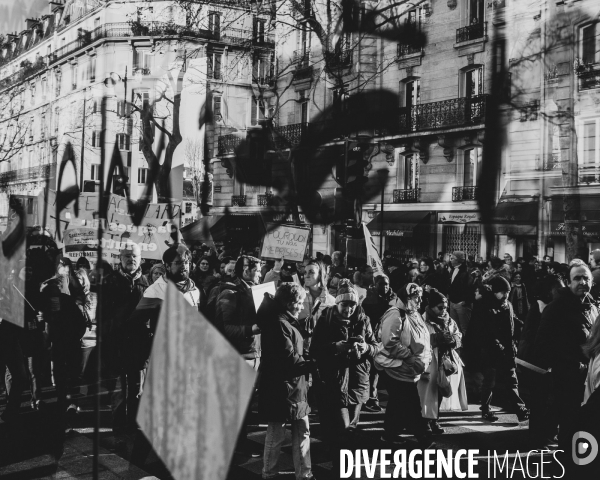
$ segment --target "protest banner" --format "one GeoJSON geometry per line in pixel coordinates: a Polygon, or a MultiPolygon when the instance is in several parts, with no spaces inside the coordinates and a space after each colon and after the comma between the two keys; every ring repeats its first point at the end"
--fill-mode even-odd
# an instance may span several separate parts
{"type": "Polygon", "coordinates": [[[264,236],[261,254],[261,258],[282,259],[297,262],[301,262],[304,258],[307,246],[310,230],[306,228],[286,225],[276,225],[278,226],[269,225],[268,233],[264,236]]]}
{"type": "Polygon", "coordinates": [[[264,298],[264,293],[270,293],[275,296],[276,291],[275,282],[269,282],[263,284],[252,286],[251,289],[256,311],[258,312],[258,310],[264,298]]]}
{"type": "Polygon", "coordinates": [[[173,283],[169,281],[154,339],[151,356],[137,417],[140,428],[174,479],[221,480],[226,478],[236,443],[253,391],[257,373],[246,362],[223,335],[193,307],[186,300],[173,283]]]}
{"type": "Polygon", "coordinates": [[[373,269],[374,276],[382,275],[386,272],[384,272],[381,260],[373,239],[370,232],[367,227],[364,221],[362,224],[364,233],[367,250],[367,257],[368,263],[373,269]]]}

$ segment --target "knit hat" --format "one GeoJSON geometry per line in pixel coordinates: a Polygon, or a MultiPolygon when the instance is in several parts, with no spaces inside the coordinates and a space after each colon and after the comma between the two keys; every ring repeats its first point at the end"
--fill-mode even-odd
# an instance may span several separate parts
{"type": "Polygon", "coordinates": [[[464,251],[454,251],[453,254],[456,258],[456,259],[462,263],[463,262],[466,260],[466,255],[464,251]]]}
{"type": "Polygon", "coordinates": [[[340,281],[337,291],[335,302],[337,304],[347,301],[358,303],[358,294],[353,285],[348,279],[344,279],[340,281]]]}
{"type": "Polygon", "coordinates": [[[501,276],[495,276],[488,282],[491,287],[493,293],[505,292],[509,292],[511,289],[509,282],[505,278],[501,276]]]}
{"type": "Polygon", "coordinates": [[[447,303],[447,298],[440,292],[436,289],[432,288],[429,292],[429,297],[428,302],[431,307],[434,307],[443,303],[447,303]]]}

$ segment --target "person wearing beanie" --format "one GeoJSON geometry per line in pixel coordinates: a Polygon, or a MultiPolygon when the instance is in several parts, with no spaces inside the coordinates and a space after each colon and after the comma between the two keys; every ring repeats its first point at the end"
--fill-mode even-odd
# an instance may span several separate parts
{"type": "Polygon", "coordinates": [[[456,323],[448,314],[448,302],[445,296],[433,287],[429,292],[429,303],[425,309],[423,317],[431,336],[432,359],[429,368],[422,376],[418,384],[418,389],[421,401],[423,419],[428,419],[433,434],[441,434],[445,431],[438,423],[439,411],[447,411],[468,410],[468,405],[463,367],[463,362],[455,350],[462,345],[462,335],[456,323]],[[438,379],[440,368],[444,368],[442,362],[449,360],[455,365],[456,372],[448,376],[452,391],[450,397],[444,398],[438,386],[438,379]]]}
{"type": "Polygon", "coordinates": [[[499,419],[490,409],[493,390],[498,376],[502,377],[506,380],[502,384],[508,386],[508,398],[511,404],[511,410],[516,414],[519,421],[526,421],[529,417],[529,412],[519,394],[515,360],[516,354],[516,344],[515,325],[517,321],[511,304],[508,300],[511,289],[510,283],[503,276],[496,276],[489,280],[486,286],[481,287],[484,296],[482,314],[479,325],[481,337],[480,350],[481,366],[483,374],[481,397],[482,418],[493,423],[499,419]]]}
{"type": "Polygon", "coordinates": [[[398,291],[398,306],[388,309],[382,317],[381,332],[382,348],[375,358],[375,367],[385,373],[385,381],[389,397],[385,416],[383,441],[397,446],[405,443],[399,436],[399,428],[404,427],[415,436],[421,449],[432,448],[431,433],[427,421],[421,416],[421,403],[417,386],[422,374],[428,370],[431,359],[430,333],[419,311],[423,289],[414,283],[409,283],[398,291]]]}
{"type": "Polygon", "coordinates": [[[335,305],[324,309],[316,323],[310,348],[310,354],[317,363],[320,393],[320,402],[319,413],[321,424],[331,443],[331,453],[335,471],[340,458],[340,448],[349,448],[349,440],[348,433],[357,428],[362,404],[369,400],[369,379],[370,363],[377,351],[377,343],[368,318],[359,304],[357,291],[349,280],[345,279],[340,281],[335,297],[335,305]]]}
{"type": "Polygon", "coordinates": [[[455,251],[450,257],[450,261],[452,269],[450,273],[450,286],[448,290],[449,310],[449,314],[458,324],[463,334],[466,333],[471,316],[474,291],[473,282],[473,277],[469,274],[467,265],[465,252],[461,251],[455,251]]]}

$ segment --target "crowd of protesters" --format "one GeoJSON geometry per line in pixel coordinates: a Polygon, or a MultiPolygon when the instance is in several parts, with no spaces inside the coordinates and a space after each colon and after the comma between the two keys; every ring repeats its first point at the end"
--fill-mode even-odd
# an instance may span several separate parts
{"type": "MultiPolygon", "coordinates": [[[[31,408],[44,410],[40,384],[48,375],[56,389],[57,407],[64,425],[78,412],[77,399],[82,385],[91,384],[87,392],[96,394],[92,362],[96,335],[102,335],[102,387],[109,395],[115,436],[136,433],[136,415],[150,358],[153,336],[169,281],[175,284],[188,303],[219,330],[259,376],[256,384],[259,416],[268,424],[264,450],[263,478],[276,477],[286,424],[291,424],[293,456],[296,478],[311,478],[309,412],[317,410],[334,465],[339,461],[339,448],[350,448],[363,412],[381,412],[379,389],[388,392],[382,441],[397,447],[406,442],[405,433],[413,435],[421,449],[433,447],[433,436],[445,433],[439,412],[468,409],[465,371],[481,371],[480,399],[483,422],[499,420],[490,405],[497,382],[502,387],[506,406],[521,422],[531,418],[530,432],[544,446],[556,441],[567,452],[583,415],[593,418],[598,432],[598,387],[600,383],[600,332],[597,303],[600,292],[593,280],[600,280],[600,250],[593,251],[589,261],[574,260],[569,264],[510,257],[475,258],[460,251],[403,262],[384,251],[382,272],[365,263],[354,270],[346,267],[342,251],[297,262],[258,259],[257,253],[237,255],[204,246],[191,252],[183,243],[170,246],[159,263],[142,262],[139,246],[128,242],[120,252],[118,266],[103,262],[99,278],[83,256],[74,264],[48,239],[40,244],[39,239],[29,239],[26,263],[10,280],[18,292],[25,292],[25,329],[0,321],[0,368],[6,371],[7,405],[1,418],[6,422],[17,420],[22,392],[31,391],[31,408]],[[273,282],[275,294],[266,294],[258,310],[251,291],[254,285],[273,282]],[[96,293],[100,284],[104,287],[98,311],[96,293]],[[98,333],[95,319],[96,311],[103,313],[98,333]],[[521,390],[529,392],[524,402],[521,390]]],[[[245,425],[238,441],[238,450],[244,450],[245,425]]],[[[13,295],[4,282],[3,297],[13,295]]]]}

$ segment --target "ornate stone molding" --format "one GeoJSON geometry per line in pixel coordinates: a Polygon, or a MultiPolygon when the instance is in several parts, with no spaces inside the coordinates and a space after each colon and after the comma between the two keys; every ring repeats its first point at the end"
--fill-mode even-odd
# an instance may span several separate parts
{"type": "Polygon", "coordinates": [[[439,146],[443,148],[443,155],[446,159],[447,162],[452,162],[454,158],[454,149],[452,143],[450,143],[450,138],[446,135],[437,135],[438,140],[437,142],[439,146]]]}

